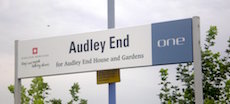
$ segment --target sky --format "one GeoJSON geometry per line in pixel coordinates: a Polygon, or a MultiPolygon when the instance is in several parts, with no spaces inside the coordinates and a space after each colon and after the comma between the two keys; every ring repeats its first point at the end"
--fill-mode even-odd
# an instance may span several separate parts
{"type": "MultiPolygon", "coordinates": [[[[105,30],[107,29],[107,0],[65,0],[67,1],[59,0],[0,0],[0,102],[6,104],[13,104],[13,96],[8,91],[7,86],[14,83],[14,40],[22,40],[35,39],[49,37],[62,36],[81,33],[105,30]]],[[[224,50],[227,46],[227,39],[229,38],[230,18],[230,0],[115,0],[115,27],[120,28],[134,26],[172,20],[176,20],[186,18],[190,18],[194,16],[199,16],[201,25],[201,44],[204,44],[206,32],[212,24],[218,27],[217,43],[213,51],[218,51],[224,54],[224,50]]],[[[160,76],[159,72],[160,68],[169,68],[169,80],[178,85],[181,83],[175,82],[176,65],[165,65],[163,66],[146,67],[126,69],[121,69],[121,82],[116,84],[117,94],[117,104],[150,104],[161,103],[158,96],[160,89],[160,76]]],[[[68,91],[71,86],[74,82],[78,82],[80,85],[80,97],[87,99],[89,104],[108,104],[108,84],[98,85],[96,83],[96,72],[89,72],[87,73],[83,73],[55,76],[45,77],[44,80],[49,83],[52,90],[50,92],[50,99],[55,98],[61,98],[65,104],[71,97],[68,91]]],[[[23,79],[22,84],[29,88],[29,86],[31,79],[23,79]]]]}

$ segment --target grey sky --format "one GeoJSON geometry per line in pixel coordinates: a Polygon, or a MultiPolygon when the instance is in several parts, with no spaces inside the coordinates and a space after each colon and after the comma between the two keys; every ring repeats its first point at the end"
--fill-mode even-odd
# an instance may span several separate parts
{"type": "MultiPolygon", "coordinates": [[[[70,0],[66,1],[60,0],[0,0],[0,79],[0,102],[6,104],[13,104],[13,96],[8,91],[6,87],[14,82],[14,40],[22,40],[56,36],[103,30],[107,29],[107,0],[70,0]]],[[[223,54],[223,49],[227,46],[226,42],[229,37],[230,31],[229,32],[230,24],[230,13],[229,0],[115,0],[116,14],[116,28],[140,25],[164,21],[188,18],[195,16],[200,16],[201,22],[201,41],[204,42],[205,34],[210,25],[216,25],[219,30],[219,34],[217,38],[217,45],[215,51],[221,51],[223,54]]],[[[160,89],[158,84],[160,80],[159,75],[159,69],[162,67],[166,67],[170,68],[171,80],[174,80],[175,69],[173,69],[176,65],[171,65],[167,66],[163,66],[127,69],[121,70],[121,82],[117,84],[117,104],[151,104],[159,102],[158,94],[160,89]]],[[[107,85],[96,85],[96,72],[91,72],[89,73],[83,73],[70,75],[46,77],[45,79],[50,85],[52,89],[51,96],[57,98],[62,98],[65,103],[71,98],[68,92],[69,87],[75,82],[79,82],[81,88],[80,92],[82,97],[88,99],[89,104],[107,104],[108,100],[107,85]]],[[[29,86],[30,79],[22,80],[24,85],[29,86]]]]}

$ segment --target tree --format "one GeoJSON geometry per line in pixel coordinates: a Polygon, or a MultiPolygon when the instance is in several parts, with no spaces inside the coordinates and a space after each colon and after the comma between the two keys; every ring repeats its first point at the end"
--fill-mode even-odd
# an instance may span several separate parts
{"type": "MultiPolygon", "coordinates": [[[[202,64],[203,86],[203,93],[204,103],[207,104],[214,104],[230,102],[230,59],[230,36],[228,42],[228,47],[225,52],[226,53],[222,55],[221,56],[219,52],[214,52],[210,49],[215,45],[214,41],[217,35],[217,27],[215,26],[210,26],[210,28],[207,32],[206,38],[204,46],[205,46],[201,53],[202,53],[202,64]]],[[[160,70],[161,76],[161,81],[160,85],[162,85],[161,91],[159,95],[160,100],[164,104],[178,103],[183,104],[194,104],[195,99],[194,92],[194,70],[192,66],[192,63],[188,63],[184,64],[179,64],[177,68],[176,80],[181,82],[183,87],[179,87],[172,84],[167,80],[168,76],[168,69],[162,69],[160,70]]]]}
{"type": "MultiPolygon", "coordinates": [[[[29,104],[30,99],[26,94],[26,89],[23,85],[21,88],[21,103],[24,104],[29,104]]],[[[9,91],[13,94],[14,94],[14,87],[15,86],[11,85],[9,86],[8,87],[9,91]]]]}
{"type": "MultiPolygon", "coordinates": [[[[79,96],[77,95],[79,92],[80,88],[78,83],[74,83],[70,90],[69,90],[72,97],[72,100],[67,103],[69,104],[73,104],[73,102],[78,102],[79,98],[79,96]]],[[[83,99],[81,99],[80,102],[80,104],[87,104],[87,100],[83,99]]]]}
{"type": "Polygon", "coordinates": [[[54,99],[56,98],[52,99],[49,101],[53,104],[62,104],[61,101],[62,103],[61,99],[54,99]]]}
{"type": "MultiPolygon", "coordinates": [[[[21,88],[21,104],[31,104],[29,103],[36,104],[44,104],[48,103],[55,104],[62,104],[62,103],[61,99],[56,99],[54,98],[50,100],[47,100],[47,96],[49,95],[48,91],[51,90],[48,84],[49,83],[44,82],[44,81],[42,77],[37,77],[33,79],[31,85],[30,83],[30,88],[28,91],[23,85],[21,88]]],[[[80,88],[78,84],[79,83],[73,83],[75,84],[71,87],[70,92],[71,96],[73,100],[69,101],[72,102],[67,104],[73,104],[73,102],[77,102],[79,100],[79,96],[77,95],[79,92],[80,88]]],[[[15,86],[11,85],[7,87],[12,94],[14,94],[14,87],[15,86]]],[[[83,99],[81,99],[79,104],[87,104],[87,100],[83,99]]]]}
{"type": "Polygon", "coordinates": [[[49,101],[45,101],[46,96],[47,98],[48,92],[46,91],[50,90],[48,83],[46,83],[44,82],[42,77],[36,77],[36,78],[32,80],[32,84],[30,84],[30,89],[28,91],[29,96],[31,96],[33,104],[44,104],[44,102],[48,102],[49,101]]]}
{"type": "MultiPolygon", "coordinates": [[[[44,104],[44,102],[48,102],[49,101],[45,101],[46,95],[48,95],[48,92],[46,91],[50,90],[48,83],[46,83],[44,82],[42,77],[37,77],[32,80],[32,84],[30,84],[30,88],[28,91],[23,85],[21,88],[21,103],[24,104],[30,104],[31,101],[34,104],[44,104]]],[[[14,94],[14,86],[12,85],[11,84],[8,88],[11,93],[14,94]]]]}

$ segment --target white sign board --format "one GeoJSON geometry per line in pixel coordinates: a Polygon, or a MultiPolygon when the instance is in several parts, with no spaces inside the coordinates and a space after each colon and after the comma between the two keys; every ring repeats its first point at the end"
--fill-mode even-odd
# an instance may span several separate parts
{"type": "Polygon", "coordinates": [[[141,66],[146,66],[168,64],[187,62],[193,62],[192,23],[192,18],[180,20],[158,23],[141,26],[119,29],[111,29],[109,30],[96,32],[79,34],[67,36],[58,37],[41,39],[20,41],[18,43],[18,62],[18,77],[22,78],[62,74],[72,73],[93,71],[113,69],[120,68],[125,68],[141,66]]]}
{"type": "Polygon", "coordinates": [[[145,25],[143,26],[133,27],[121,29],[111,29],[109,30],[96,32],[79,34],[75,35],[57,37],[53,38],[50,38],[31,40],[18,41],[18,78],[23,78],[39,76],[54,75],[72,73],[93,71],[118,68],[123,68],[139,66],[145,66],[152,65],[152,54],[151,29],[151,25],[145,25]]]}

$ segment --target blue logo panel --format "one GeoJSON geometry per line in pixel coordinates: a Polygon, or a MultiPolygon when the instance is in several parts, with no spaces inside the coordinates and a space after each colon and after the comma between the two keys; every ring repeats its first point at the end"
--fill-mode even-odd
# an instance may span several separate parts
{"type": "Polygon", "coordinates": [[[186,19],[174,21],[164,22],[160,23],[152,24],[152,53],[153,65],[172,64],[187,62],[192,62],[193,60],[193,56],[192,37],[192,19],[190,18],[191,19],[186,19]]]}

